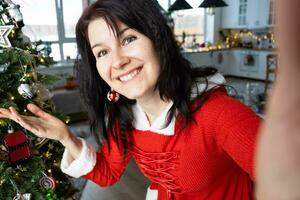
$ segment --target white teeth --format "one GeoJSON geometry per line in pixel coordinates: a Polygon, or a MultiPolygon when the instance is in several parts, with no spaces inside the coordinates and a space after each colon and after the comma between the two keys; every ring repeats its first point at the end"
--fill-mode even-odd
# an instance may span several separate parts
{"type": "Polygon", "coordinates": [[[129,74],[124,76],[120,76],[119,79],[124,82],[128,81],[132,79],[134,78],[132,77],[134,77],[142,70],[138,69],[136,70],[135,70],[129,74]]]}

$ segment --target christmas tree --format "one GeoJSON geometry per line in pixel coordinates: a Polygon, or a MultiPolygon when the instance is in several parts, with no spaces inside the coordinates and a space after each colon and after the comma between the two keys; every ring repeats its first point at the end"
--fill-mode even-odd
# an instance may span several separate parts
{"type": "MultiPolygon", "coordinates": [[[[50,199],[70,199],[75,192],[69,177],[63,174],[60,170],[60,159],[64,150],[62,145],[58,142],[37,137],[14,122],[6,119],[0,119],[0,200],[22,199],[31,200],[50,199]]],[[[23,115],[32,115],[26,108],[27,103],[33,103],[37,105],[47,112],[59,117],[61,117],[54,111],[54,107],[51,102],[51,94],[44,86],[53,80],[53,76],[39,74],[37,70],[39,66],[48,66],[53,63],[53,59],[46,57],[44,53],[46,49],[41,42],[32,43],[22,34],[23,20],[18,6],[9,0],[0,0],[0,107],[7,108],[11,106],[15,108],[23,115]]]]}

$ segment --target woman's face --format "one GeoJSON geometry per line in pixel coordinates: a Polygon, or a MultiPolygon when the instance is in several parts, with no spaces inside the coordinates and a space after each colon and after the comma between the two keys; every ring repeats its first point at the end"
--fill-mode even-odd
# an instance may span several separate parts
{"type": "Polygon", "coordinates": [[[91,22],[88,27],[88,34],[91,47],[96,60],[97,69],[101,77],[105,80],[107,84],[119,93],[127,98],[139,100],[140,99],[150,98],[155,94],[154,89],[156,83],[160,72],[160,64],[152,42],[149,38],[133,29],[122,23],[119,23],[120,35],[120,39],[116,38],[113,32],[102,18],[98,18],[91,22]]]}

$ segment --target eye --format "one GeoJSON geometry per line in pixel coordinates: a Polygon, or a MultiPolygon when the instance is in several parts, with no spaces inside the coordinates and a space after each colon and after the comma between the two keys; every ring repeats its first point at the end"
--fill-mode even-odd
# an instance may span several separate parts
{"type": "Polygon", "coordinates": [[[108,51],[106,50],[102,50],[98,52],[97,55],[98,58],[105,56],[107,53],[108,55],[108,51]]]}
{"type": "Polygon", "coordinates": [[[128,36],[130,37],[126,37],[122,42],[122,44],[123,46],[128,44],[132,42],[138,38],[134,36],[128,36]]]}

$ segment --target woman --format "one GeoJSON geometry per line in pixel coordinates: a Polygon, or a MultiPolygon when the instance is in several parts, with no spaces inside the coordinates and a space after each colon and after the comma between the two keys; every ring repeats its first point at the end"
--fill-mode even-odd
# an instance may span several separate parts
{"type": "Polygon", "coordinates": [[[75,177],[83,176],[102,186],[107,186],[116,183],[124,171],[129,160],[134,158],[140,169],[152,182],[148,195],[160,200],[169,199],[253,199],[253,155],[257,132],[260,120],[250,109],[228,96],[223,86],[224,78],[219,74],[215,74],[211,71],[192,68],[187,60],[183,58],[179,51],[172,33],[154,0],[99,0],[84,11],[76,27],[76,34],[81,63],[78,67],[78,78],[83,99],[87,106],[92,129],[98,142],[102,141],[101,151],[97,152],[84,141],[73,136],[63,123],[31,104],[27,107],[36,117],[21,116],[12,107],[8,110],[2,109],[0,117],[10,118],[18,122],[27,129],[39,136],[59,140],[66,148],[61,167],[64,172],[75,177]]]}

